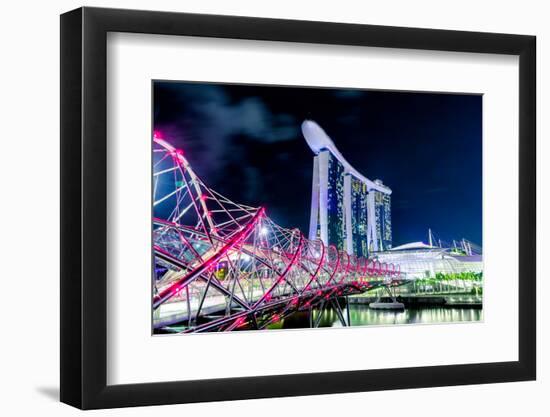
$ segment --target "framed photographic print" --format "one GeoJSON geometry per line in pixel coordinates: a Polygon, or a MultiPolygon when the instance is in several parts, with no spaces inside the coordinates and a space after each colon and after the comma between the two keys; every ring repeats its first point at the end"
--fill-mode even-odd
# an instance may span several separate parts
{"type": "Polygon", "coordinates": [[[85,409],[529,380],[535,379],[535,38],[531,36],[111,9],[83,8],[61,15],[61,221],[61,401],[85,409]]]}

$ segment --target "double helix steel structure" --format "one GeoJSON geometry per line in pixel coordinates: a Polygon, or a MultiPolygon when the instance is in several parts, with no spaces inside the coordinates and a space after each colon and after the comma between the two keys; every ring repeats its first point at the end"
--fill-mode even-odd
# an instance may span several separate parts
{"type": "Polygon", "coordinates": [[[284,228],[271,221],[263,207],[252,207],[234,202],[206,186],[190,165],[183,152],[156,135],[154,135],[153,224],[154,265],[153,284],[153,325],[155,329],[176,329],[181,332],[229,331],[247,329],[263,329],[297,310],[321,309],[327,305],[337,306],[336,310],[341,316],[340,299],[382,286],[390,287],[402,284],[405,279],[399,267],[364,258],[357,258],[319,240],[309,240],[297,229],[284,228]]]}

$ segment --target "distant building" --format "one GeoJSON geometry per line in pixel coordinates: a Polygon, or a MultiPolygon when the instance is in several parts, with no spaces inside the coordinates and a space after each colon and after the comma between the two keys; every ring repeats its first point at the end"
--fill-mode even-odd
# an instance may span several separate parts
{"type": "Polygon", "coordinates": [[[446,274],[468,272],[479,273],[483,272],[483,258],[481,254],[474,254],[468,255],[453,253],[452,248],[443,248],[426,244],[422,242],[413,242],[395,247],[390,250],[382,252],[376,254],[376,258],[381,262],[399,265],[401,272],[405,273],[408,279],[433,278],[438,273],[446,274]]]}
{"type": "Polygon", "coordinates": [[[348,174],[346,177],[349,178],[351,189],[351,236],[353,253],[359,256],[368,256],[369,250],[369,244],[367,236],[368,226],[368,199],[369,195],[367,189],[367,185],[348,174]]]}
{"type": "MultiPolygon", "coordinates": [[[[327,173],[326,184],[326,210],[327,214],[326,229],[326,234],[324,242],[330,242],[336,245],[339,250],[345,250],[345,235],[346,233],[344,219],[345,214],[344,199],[344,166],[328,150],[320,151],[319,158],[319,165],[324,174],[325,168],[327,173]]],[[[318,229],[320,235],[324,227],[319,224],[318,229]]],[[[317,229],[315,233],[317,236],[317,229]]]]}
{"type": "MultiPolygon", "coordinates": [[[[371,194],[374,204],[376,227],[376,235],[380,241],[377,249],[372,248],[371,250],[386,250],[391,249],[392,245],[391,209],[391,195],[389,194],[373,190],[371,194]]],[[[381,180],[378,179],[374,182],[379,185],[384,185],[381,180]]]]}
{"type": "Polygon", "coordinates": [[[348,163],[322,128],[313,121],[303,121],[302,131],[307,142],[314,153],[312,193],[309,238],[313,240],[319,238],[326,244],[333,244],[339,249],[358,256],[368,256],[369,253],[389,249],[392,244],[391,217],[391,190],[379,180],[373,182],[358,172],[348,163]]]}

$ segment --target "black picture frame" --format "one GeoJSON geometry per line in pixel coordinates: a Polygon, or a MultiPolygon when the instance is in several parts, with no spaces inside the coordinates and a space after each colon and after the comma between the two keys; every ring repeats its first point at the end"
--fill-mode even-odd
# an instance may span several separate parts
{"type": "Polygon", "coordinates": [[[88,409],[290,396],[532,380],[536,378],[536,116],[536,38],[532,36],[272,19],[96,8],[84,7],[61,15],[61,353],[61,401],[79,408],[88,409]],[[505,362],[265,376],[107,386],[106,240],[107,236],[107,182],[106,41],[108,32],[121,32],[277,41],[515,55],[519,56],[519,327],[519,361],[505,362]]]}

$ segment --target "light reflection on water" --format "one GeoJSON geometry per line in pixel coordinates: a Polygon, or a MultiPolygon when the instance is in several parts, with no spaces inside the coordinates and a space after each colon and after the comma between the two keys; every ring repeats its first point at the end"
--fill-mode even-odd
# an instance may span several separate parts
{"type": "MultiPolygon", "coordinates": [[[[420,324],[483,321],[483,314],[482,309],[476,308],[461,308],[439,307],[411,308],[401,311],[373,310],[366,305],[360,305],[352,304],[350,307],[350,315],[352,326],[381,325],[408,324],[420,324]]],[[[305,328],[309,327],[309,316],[307,312],[297,312],[279,322],[268,327],[271,329],[282,329],[305,328]]],[[[324,312],[324,315],[320,322],[319,327],[340,327],[342,326],[335,311],[331,309],[324,312]]],[[[314,315],[316,318],[317,311],[314,315]]],[[[343,311],[345,315],[345,307],[343,311]]]]}

